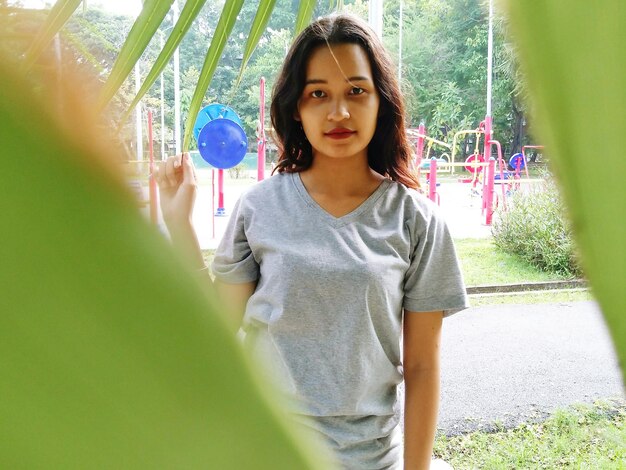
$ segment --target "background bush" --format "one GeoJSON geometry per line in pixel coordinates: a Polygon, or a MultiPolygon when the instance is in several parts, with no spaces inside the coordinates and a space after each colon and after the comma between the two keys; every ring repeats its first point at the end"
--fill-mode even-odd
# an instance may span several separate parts
{"type": "Polygon", "coordinates": [[[566,211],[553,178],[549,177],[542,184],[529,190],[525,188],[516,192],[508,200],[508,211],[499,210],[492,229],[495,245],[505,251],[519,256],[532,265],[542,270],[574,277],[580,276],[582,272],[577,258],[570,225],[567,219],[566,211]]]}

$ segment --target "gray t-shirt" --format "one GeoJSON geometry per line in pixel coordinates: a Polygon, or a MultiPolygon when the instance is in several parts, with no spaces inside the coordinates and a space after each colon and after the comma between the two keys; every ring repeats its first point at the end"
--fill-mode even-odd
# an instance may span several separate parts
{"type": "Polygon", "coordinates": [[[338,219],[325,211],[308,194],[297,172],[277,175],[257,184],[241,196],[235,207],[212,266],[216,278],[225,283],[259,282],[247,304],[242,327],[246,334],[245,341],[255,356],[261,357],[273,379],[280,382],[299,413],[312,416],[390,416],[396,412],[396,385],[402,381],[401,340],[403,310],[421,312],[443,310],[447,316],[468,306],[464,285],[450,234],[435,205],[417,192],[387,179],[354,211],[338,219]]]}

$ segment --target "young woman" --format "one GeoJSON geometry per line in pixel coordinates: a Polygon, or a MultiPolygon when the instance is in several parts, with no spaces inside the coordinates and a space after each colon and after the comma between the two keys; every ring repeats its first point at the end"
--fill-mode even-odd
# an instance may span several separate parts
{"type": "MultiPolygon", "coordinates": [[[[419,184],[411,167],[410,149],[405,134],[404,107],[392,65],[380,41],[366,24],[354,17],[342,15],[323,18],[312,24],[295,40],[275,85],[271,107],[272,121],[280,146],[277,174],[248,190],[236,204],[213,263],[217,293],[237,314],[236,323],[245,333],[244,344],[283,393],[294,417],[323,436],[344,469],[429,469],[436,426],[439,391],[439,346],[442,318],[468,306],[465,291],[451,237],[435,207],[416,190],[419,184]],[[399,425],[400,407],[395,389],[404,379],[404,446],[399,425]]],[[[190,220],[196,182],[188,155],[171,157],[159,171],[163,211],[174,242],[186,246],[200,267],[202,260],[190,220]]]]}

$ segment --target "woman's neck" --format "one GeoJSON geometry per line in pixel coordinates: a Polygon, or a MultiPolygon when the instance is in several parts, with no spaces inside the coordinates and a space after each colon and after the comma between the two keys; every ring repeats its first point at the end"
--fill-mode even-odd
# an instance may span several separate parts
{"type": "Polygon", "coordinates": [[[361,157],[335,158],[318,155],[313,158],[312,166],[299,174],[305,186],[310,193],[324,194],[337,197],[370,194],[373,188],[377,187],[384,178],[369,167],[367,156],[361,157]]]}

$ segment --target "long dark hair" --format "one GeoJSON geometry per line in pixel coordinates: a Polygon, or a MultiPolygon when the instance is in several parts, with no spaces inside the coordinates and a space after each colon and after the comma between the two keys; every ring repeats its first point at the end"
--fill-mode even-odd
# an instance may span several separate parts
{"type": "Polygon", "coordinates": [[[299,122],[294,119],[298,103],[305,85],[307,63],[313,51],[320,46],[347,43],[360,45],[368,56],[373,75],[373,80],[379,94],[380,102],[375,133],[368,147],[368,163],[371,168],[381,174],[412,188],[419,188],[419,181],[411,166],[411,152],[405,129],[405,109],[398,82],[395,76],[394,67],[383,45],[371,28],[359,18],[349,15],[341,14],[321,18],[307,27],[295,40],[286,58],[273,90],[271,108],[271,119],[279,147],[279,158],[275,171],[281,172],[300,172],[310,167],[313,159],[312,149],[299,122]]]}

